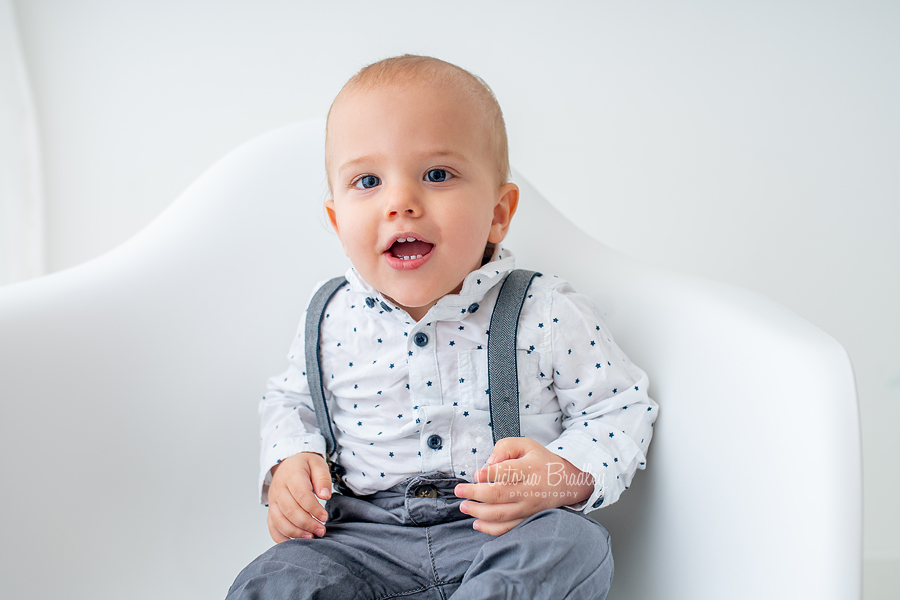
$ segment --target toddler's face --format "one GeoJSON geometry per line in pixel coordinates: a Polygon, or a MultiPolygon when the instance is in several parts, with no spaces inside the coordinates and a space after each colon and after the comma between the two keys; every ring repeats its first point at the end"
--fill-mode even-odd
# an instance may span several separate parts
{"type": "Polygon", "coordinates": [[[487,241],[498,243],[504,238],[518,199],[518,188],[512,183],[500,185],[490,139],[476,102],[451,87],[435,87],[407,83],[367,90],[354,90],[333,106],[329,124],[329,173],[334,199],[326,201],[326,210],[348,257],[363,279],[403,308],[418,321],[441,296],[458,291],[467,274],[480,267],[487,241]]]}

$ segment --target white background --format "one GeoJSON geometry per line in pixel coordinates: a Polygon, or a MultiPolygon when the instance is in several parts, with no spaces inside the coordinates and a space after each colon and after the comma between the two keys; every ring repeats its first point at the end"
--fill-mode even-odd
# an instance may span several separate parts
{"type": "MultiPolygon", "coordinates": [[[[865,559],[900,561],[900,517],[895,505],[900,489],[900,316],[900,3],[894,2],[551,2],[333,2],[203,0],[19,0],[11,2],[18,39],[0,29],[0,50],[18,47],[30,87],[42,156],[44,253],[48,272],[72,266],[110,250],[146,225],[207,167],[246,139],[293,120],[323,116],[342,83],[364,64],[404,52],[439,56],[483,76],[495,90],[507,118],[513,163],[571,220],[609,246],[649,262],[756,290],[784,304],[836,338],[847,348],[856,368],[863,426],[865,494],[865,559]]],[[[849,493],[838,475],[823,495],[849,493]]],[[[803,469],[788,456],[772,469],[803,469]]],[[[765,482],[747,482],[764,498],[765,482]]]]}

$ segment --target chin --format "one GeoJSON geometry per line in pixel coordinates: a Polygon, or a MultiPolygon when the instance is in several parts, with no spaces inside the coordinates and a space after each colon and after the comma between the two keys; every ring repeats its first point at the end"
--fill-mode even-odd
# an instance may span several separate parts
{"type": "Polygon", "coordinates": [[[395,296],[388,294],[388,296],[398,304],[404,307],[413,308],[422,308],[435,300],[427,300],[418,295],[406,295],[400,294],[399,296],[395,296]]]}
{"type": "Polygon", "coordinates": [[[385,295],[401,306],[412,308],[420,308],[433,303],[445,294],[434,295],[421,293],[423,292],[420,288],[413,290],[392,290],[396,293],[390,293],[390,291],[384,291],[385,295]]]}

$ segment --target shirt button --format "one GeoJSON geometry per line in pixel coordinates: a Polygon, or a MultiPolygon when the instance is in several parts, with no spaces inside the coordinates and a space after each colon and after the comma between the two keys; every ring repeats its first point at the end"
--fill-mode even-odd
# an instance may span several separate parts
{"type": "Polygon", "coordinates": [[[428,336],[422,332],[418,332],[414,337],[414,343],[420,347],[424,347],[428,342],[428,336]]]}
{"type": "Polygon", "coordinates": [[[373,298],[369,297],[367,297],[365,301],[367,306],[370,308],[373,308],[375,304],[375,302],[373,298]]]}
{"type": "Polygon", "coordinates": [[[415,496],[418,498],[437,498],[439,494],[437,489],[431,485],[423,485],[415,490],[415,496]]]}
{"type": "Polygon", "coordinates": [[[469,306],[467,310],[470,314],[475,312],[479,309],[479,305],[478,303],[474,303],[469,306]]]}
{"type": "Polygon", "coordinates": [[[437,435],[431,435],[427,441],[429,448],[436,450],[441,449],[442,445],[442,438],[437,435]]]}

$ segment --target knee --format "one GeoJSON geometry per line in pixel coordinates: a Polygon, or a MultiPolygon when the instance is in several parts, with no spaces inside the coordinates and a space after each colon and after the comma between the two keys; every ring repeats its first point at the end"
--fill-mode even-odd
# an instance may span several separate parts
{"type": "MultiPolygon", "coordinates": [[[[317,544],[315,550],[309,540],[296,539],[274,545],[243,569],[237,577],[229,590],[226,600],[276,600],[313,597],[315,593],[324,593],[338,588],[347,581],[347,568],[329,557],[324,544],[317,544]]],[[[344,597],[337,594],[323,597],[344,597]]]]}
{"type": "MultiPolygon", "coordinates": [[[[483,546],[464,580],[479,577],[483,580],[492,576],[504,579],[500,586],[508,587],[512,580],[523,590],[530,590],[530,596],[520,595],[524,597],[550,597],[549,591],[534,594],[535,589],[548,590],[569,590],[564,597],[575,599],[604,598],[611,584],[613,573],[613,562],[609,535],[601,525],[587,516],[567,509],[557,508],[536,513],[508,532],[483,546]],[[515,574],[515,578],[510,579],[510,574],[515,574]]],[[[504,597],[519,597],[508,594],[504,597]]]]}
{"type": "Polygon", "coordinates": [[[283,549],[279,548],[280,544],[272,547],[254,560],[239,573],[228,592],[225,600],[255,600],[266,597],[267,594],[271,595],[271,590],[267,589],[271,586],[274,577],[286,562],[284,557],[279,557],[283,549]]]}
{"type": "MultiPolygon", "coordinates": [[[[558,513],[554,516],[560,524],[558,534],[569,540],[571,556],[578,556],[583,569],[584,579],[578,587],[582,589],[590,589],[595,591],[597,595],[591,594],[587,597],[605,597],[613,580],[614,566],[610,535],[600,523],[583,513],[560,508],[554,510],[558,513]]],[[[577,594],[573,593],[573,597],[582,597],[577,594]]]]}
{"type": "Polygon", "coordinates": [[[612,563],[611,542],[610,535],[602,525],[592,518],[582,513],[562,508],[558,508],[539,512],[531,519],[547,521],[542,525],[549,530],[547,534],[558,540],[566,540],[570,551],[575,556],[583,556],[587,561],[594,562],[598,568],[607,563],[612,563]]]}

